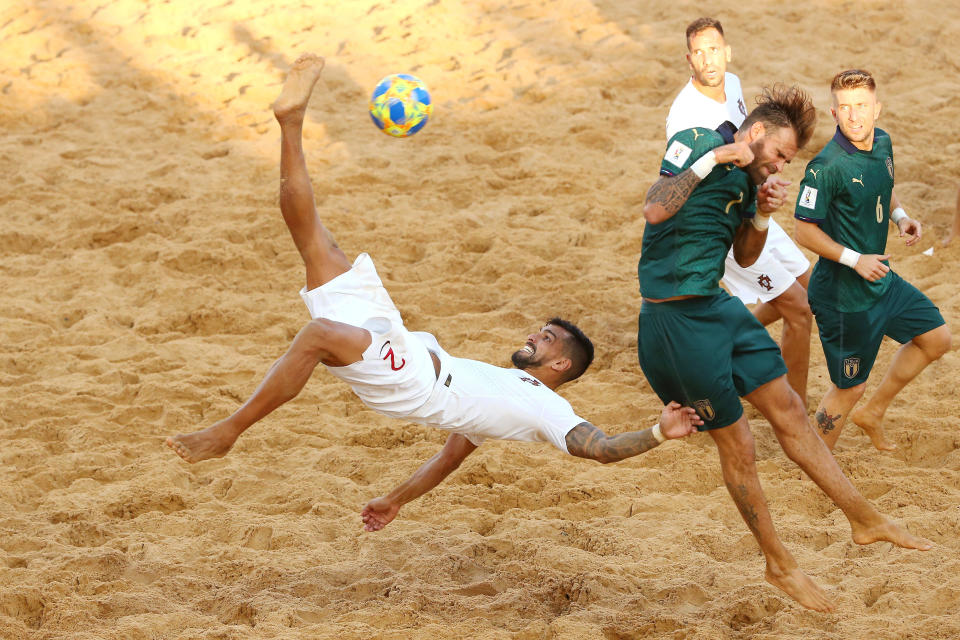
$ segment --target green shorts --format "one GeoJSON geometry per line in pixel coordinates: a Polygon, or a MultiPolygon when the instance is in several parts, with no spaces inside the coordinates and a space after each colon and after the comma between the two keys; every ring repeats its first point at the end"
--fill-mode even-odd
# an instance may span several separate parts
{"type": "Polygon", "coordinates": [[[740,397],[785,374],[787,370],[778,347],[766,331],[739,299],[723,292],[715,296],[693,298],[677,301],[657,303],[644,302],[639,315],[638,354],[641,367],[651,386],[664,404],[672,400],[694,408],[704,421],[701,431],[730,426],[744,414],[740,397]]]}
{"type": "Polygon", "coordinates": [[[885,334],[902,345],[915,337],[946,324],[938,309],[926,295],[891,271],[885,277],[893,279],[885,292],[871,308],[856,312],[841,312],[829,306],[810,300],[810,306],[815,316],[831,380],[838,388],[845,389],[864,383],[868,378],[885,334]]]}

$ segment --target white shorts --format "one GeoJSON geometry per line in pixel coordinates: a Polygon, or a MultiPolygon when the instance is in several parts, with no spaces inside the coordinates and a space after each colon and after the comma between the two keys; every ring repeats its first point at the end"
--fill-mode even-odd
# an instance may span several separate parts
{"type": "MultiPolygon", "coordinates": [[[[407,332],[399,313],[384,287],[368,254],[361,253],[349,271],[310,291],[301,290],[300,294],[313,319],[323,318],[366,329],[373,339],[359,362],[343,367],[326,367],[331,373],[347,382],[364,404],[382,414],[398,418],[411,418],[430,398],[438,379],[426,344],[436,345],[436,339],[428,334],[407,332]]],[[[450,358],[436,346],[442,361],[450,358]]]]}
{"type": "Polygon", "coordinates": [[[810,267],[809,261],[777,222],[771,218],[766,242],[762,251],[756,262],[748,267],[742,267],[736,263],[731,249],[726,258],[724,275],[721,281],[732,294],[740,299],[745,304],[753,304],[759,301],[767,302],[781,295],[795,282],[797,277],[805,273],[810,267]]]}

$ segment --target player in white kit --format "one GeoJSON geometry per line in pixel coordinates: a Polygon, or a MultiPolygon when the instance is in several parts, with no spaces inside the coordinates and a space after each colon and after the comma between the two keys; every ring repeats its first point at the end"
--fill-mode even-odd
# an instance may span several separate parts
{"type": "MultiPolygon", "coordinates": [[[[765,327],[782,317],[784,321],[781,349],[788,371],[788,382],[806,404],[806,397],[812,316],[807,300],[806,289],[810,273],[810,262],[774,219],[770,218],[766,243],[757,261],[749,267],[742,267],[736,263],[731,249],[727,257],[722,281],[729,291],[748,305],[758,303],[751,311],[765,327]]],[[[713,18],[700,18],[689,25],[686,32],[688,51],[686,57],[692,73],[691,78],[674,100],[666,120],[666,133],[668,141],[680,131],[698,127],[718,130],[730,136],[727,142],[732,142],[732,134],[746,118],[747,112],[739,78],[725,69],[731,58],[731,48],[726,44],[721,23],[713,18]]],[[[775,176],[771,178],[784,187],[788,184],[775,176]]]]}
{"type": "Polygon", "coordinates": [[[307,53],[296,61],[273,108],[281,129],[281,212],[306,266],[306,285],[300,292],[312,318],[294,339],[288,351],[273,365],[251,397],[234,414],[206,429],[167,438],[167,445],[190,463],[225,455],[242,432],[299,393],[319,363],[348,383],[365,405],[385,415],[441,428],[452,432],[442,450],[390,494],[371,501],[361,513],[367,530],[378,530],[393,520],[402,505],[435,487],[487,438],[549,442],[567,454],[611,463],[649,450],[667,439],[690,435],[702,422],[693,410],[672,402],[662,410],[661,422],[648,429],[610,436],[577,415],[567,401],[554,392],[557,387],[582,375],[593,359],[593,344],[575,325],[559,318],[551,319],[512,356],[515,370],[447,355],[431,334],[407,331],[369,256],[362,252],[352,265],[319,220],[302,147],[302,128],[306,106],[325,61],[307,53]]]}

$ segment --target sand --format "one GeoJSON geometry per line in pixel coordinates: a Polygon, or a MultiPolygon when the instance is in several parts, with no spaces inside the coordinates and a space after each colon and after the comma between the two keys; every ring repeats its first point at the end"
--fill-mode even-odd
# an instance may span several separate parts
{"type": "MultiPolygon", "coordinates": [[[[599,345],[594,368],[562,392],[583,415],[612,434],[651,425],[660,409],[636,362],[635,343],[642,196],[658,174],[666,109],[687,78],[683,28],[705,10],[701,3],[597,0],[225,2],[17,0],[0,11],[0,528],[0,637],[5,639],[390,638],[948,639],[960,637],[960,441],[956,387],[960,358],[954,349],[924,372],[891,407],[887,425],[898,451],[880,453],[851,425],[835,454],[852,481],[883,511],[938,545],[928,553],[853,544],[843,515],[782,453],[767,423],[750,408],[761,477],[779,533],[802,565],[838,602],[835,615],[809,612],[763,581],[763,558],[726,492],[710,437],[701,434],[612,466],[574,459],[546,445],[488,442],[438,489],[407,506],[383,532],[363,533],[359,513],[366,501],[389,490],[442,446],[443,432],[383,418],[362,407],[345,385],[319,370],[299,397],[250,430],[226,458],[188,466],[163,445],[165,435],[202,428],[229,414],[246,398],[308,317],[297,295],[302,268],[276,206],[280,132],[269,110],[290,62],[303,50],[326,55],[327,67],[308,110],[305,146],[321,212],[348,255],[370,252],[410,328],[433,331],[450,353],[503,365],[527,334],[556,312],[577,321],[599,345]],[[390,140],[369,123],[365,102],[377,79],[391,72],[415,72],[432,88],[435,119],[411,140],[390,140]]],[[[813,142],[785,171],[796,187],[806,162],[829,139],[828,82],[842,68],[862,65],[876,74],[885,108],[879,124],[895,139],[898,196],[925,227],[919,246],[907,248],[891,233],[893,267],[934,299],[957,334],[960,247],[942,248],[960,178],[955,42],[960,38],[960,9],[948,0],[926,2],[711,3],[709,11],[723,21],[747,97],[773,81],[798,83],[813,93],[820,115],[813,142]]],[[[812,340],[811,411],[828,385],[819,340],[812,340]]],[[[897,345],[882,348],[878,366],[886,367],[897,345]]],[[[792,230],[789,210],[776,218],[792,230]]]]}

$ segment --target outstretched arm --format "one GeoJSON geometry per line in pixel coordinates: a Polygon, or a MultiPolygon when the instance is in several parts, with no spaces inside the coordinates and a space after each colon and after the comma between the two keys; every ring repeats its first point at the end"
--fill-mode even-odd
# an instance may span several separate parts
{"type": "MultiPolygon", "coordinates": [[[[572,429],[566,436],[567,450],[574,456],[591,459],[603,463],[615,462],[644,453],[661,444],[653,433],[656,427],[610,436],[587,421],[572,429]]],[[[680,438],[694,433],[703,422],[693,408],[683,407],[677,402],[671,402],[662,409],[659,430],[666,439],[680,438]]]]}
{"type": "MultiPolygon", "coordinates": [[[[796,240],[800,245],[827,259],[843,264],[843,253],[850,250],[835,241],[822,230],[817,224],[797,219],[795,232],[796,240]]],[[[846,265],[854,269],[858,275],[872,282],[883,278],[890,268],[882,262],[890,257],[889,255],[861,254],[852,253],[857,262],[846,265]]]]}
{"type": "Polygon", "coordinates": [[[478,447],[463,436],[455,433],[449,436],[443,448],[419,468],[412,476],[386,495],[371,500],[364,508],[361,514],[365,531],[379,531],[394,519],[402,506],[434,488],[459,466],[465,458],[478,447]]]}

